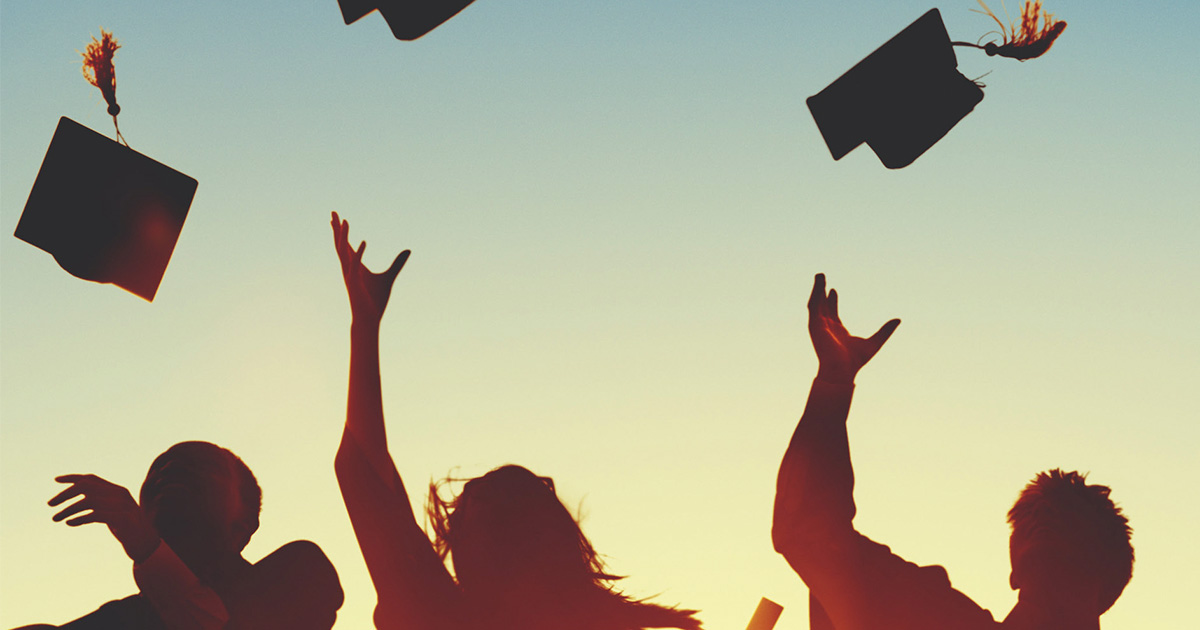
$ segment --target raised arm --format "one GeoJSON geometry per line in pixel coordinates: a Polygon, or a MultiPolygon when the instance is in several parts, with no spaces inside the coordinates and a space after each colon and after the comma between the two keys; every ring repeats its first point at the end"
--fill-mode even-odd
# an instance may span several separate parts
{"type": "Polygon", "coordinates": [[[894,318],[868,339],[851,336],[839,320],[837,292],[826,292],[824,275],[817,275],[809,302],[809,333],[820,364],[803,414],[788,447],[778,475],[773,528],[773,544],[810,588],[810,627],[814,630],[840,629],[881,630],[970,630],[996,627],[990,614],[951,586],[945,570],[939,566],[920,567],[892,553],[886,546],[873,542],[854,529],[853,471],[851,465],[846,425],[855,378],[859,370],[877,353],[901,322],[894,318]]]}
{"type": "Polygon", "coordinates": [[[335,464],[339,484],[354,530],[379,597],[375,615],[376,627],[424,630],[458,627],[454,620],[459,598],[457,587],[415,518],[407,493],[388,450],[383,414],[379,360],[379,335],[381,319],[387,306],[394,281],[410,255],[408,249],[400,253],[384,273],[372,273],[362,263],[365,241],[355,250],[349,245],[348,224],[333,213],[332,222],[335,243],[352,310],[350,371],[346,422],[335,464]]]}
{"type": "Polygon", "coordinates": [[[383,413],[379,361],[379,334],[382,316],[390,298],[391,290],[396,278],[410,255],[410,250],[402,251],[384,273],[372,273],[362,262],[366,244],[363,240],[357,250],[351,247],[348,239],[349,225],[334,212],[331,219],[335,244],[350,302],[352,315],[351,334],[351,360],[346,422],[342,441],[352,437],[375,470],[391,485],[394,468],[388,449],[383,413]]]}
{"type": "Polygon", "coordinates": [[[810,337],[819,360],[818,374],[812,385],[804,412],[789,444],[778,473],[772,535],[776,550],[782,554],[815,594],[825,592],[836,595],[844,585],[838,583],[852,578],[843,570],[860,538],[851,525],[856,510],[853,498],[854,476],[850,458],[846,423],[857,372],[875,355],[901,322],[897,318],[887,322],[870,338],[853,337],[843,326],[838,315],[838,297],[836,291],[826,292],[824,274],[817,274],[808,304],[810,337]]]}
{"type": "Polygon", "coordinates": [[[850,528],[855,512],[853,497],[854,478],[849,452],[846,424],[856,374],[878,351],[900,323],[898,319],[890,320],[869,339],[851,336],[839,320],[836,290],[826,293],[824,274],[817,274],[808,304],[810,337],[819,360],[818,374],[813,383],[805,410],[789,444],[778,473],[773,528],[773,539],[777,550],[786,555],[790,549],[816,536],[824,536],[835,530],[850,528]]]}
{"type": "MultiPolygon", "coordinates": [[[[202,583],[191,570],[159,536],[141,507],[126,488],[91,474],[71,474],[56,477],[55,482],[71,484],[49,501],[49,506],[60,506],[73,499],[80,499],[67,505],[52,517],[55,522],[66,521],[67,526],[76,527],[92,523],[104,523],[133,562],[133,574],[141,593],[161,618],[165,627],[171,630],[215,630],[224,628],[230,617],[224,602],[212,588],[202,583]]],[[[88,627],[88,623],[82,620],[80,626],[88,627]]]]}

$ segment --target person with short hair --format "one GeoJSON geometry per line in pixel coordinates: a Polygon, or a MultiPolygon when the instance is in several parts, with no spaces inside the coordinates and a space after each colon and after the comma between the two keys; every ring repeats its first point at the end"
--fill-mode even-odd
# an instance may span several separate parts
{"type": "Polygon", "coordinates": [[[1098,630],[1100,616],[1112,606],[1130,579],[1134,557],[1127,518],[1109,497],[1109,487],[1086,484],[1084,475],[1057,470],[1041,473],[1027,486],[1009,512],[1011,573],[1010,585],[1018,591],[1018,602],[1001,624],[991,614],[951,586],[946,571],[940,566],[916,566],[857,532],[852,523],[856,510],[853,495],[854,481],[846,425],[856,374],[879,350],[901,322],[894,318],[869,338],[852,337],[839,320],[837,291],[825,291],[825,276],[817,274],[808,304],[810,337],[820,364],[803,414],[782,461],[778,474],[772,533],[774,545],[810,589],[810,623],[812,630],[969,630],[999,628],[1014,630],[1098,630]]]}
{"type": "MultiPolygon", "coordinates": [[[[104,522],[134,563],[133,573],[140,593],[105,604],[94,612],[60,627],[72,630],[176,630],[241,629],[252,630],[329,630],[344,599],[336,571],[317,544],[307,541],[290,542],[253,565],[240,554],[258,528],[262,492],[250,468],[229,450],[207,442],[189,441],[176,444],[153,460],[136,502],[128,490],[94,475],[62,475],[55,480],[70,485],[48,502],[55,507],[78,497],[52,518],[73,527],[104,522]]],[[[51,628],[43,625],[25,628],[51,628]]]]}

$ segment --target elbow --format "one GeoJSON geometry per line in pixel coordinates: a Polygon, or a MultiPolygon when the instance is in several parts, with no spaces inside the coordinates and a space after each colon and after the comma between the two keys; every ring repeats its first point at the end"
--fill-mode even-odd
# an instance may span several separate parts
{"type": "Polygon", "coordinates": [[[783,509],[777,506],[773,519],[771,537],[775,551],[783,555],[791,562],[796,558],[808,556],[828,546],[837,536],[836,527],[829,521],[809,512],[783,509]]]}
{"type": "Polygon", "coordinates": [[[796,574],[807,582],[815,567],[821,565],[823,555],[829,553],[832,547],[832,540],[822,538],[817,529],[798,525],[794,523],[783,524],[777,521],[772,529],[772,540],[775,551],[783,557],[796,574]]]}
{"type": "Polygon", "coordinates": [[[798,547],[804,545],[808,537],[809,528],[805,527],[795,515],[790,515],[777,506],[775,512],[772,524],[771,536],[774,549],[778,553],[786,555],[798,547]]]}
{"type": "Polygon", "coordinates": [[[788,557],[807,548],[811,547],[814,541],[810,529],[793,523],[776,519],[773,525],[771,535],[773,546],[776,552],[788,557]]]}
{"type": "Polygon", "coordinates": [[[334,468],[336,477],[340,482],[352,469],[353,464],[361,458],[361,452],[353,442],[353,438],[347,433],[343,437],[334,458],[334,468]]]}

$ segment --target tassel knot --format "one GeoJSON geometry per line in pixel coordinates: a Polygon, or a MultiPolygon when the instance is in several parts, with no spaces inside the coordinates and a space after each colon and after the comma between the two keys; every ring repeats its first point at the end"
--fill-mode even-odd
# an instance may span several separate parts
{"type": "Polygon", "coordinates": [[[113,118],[117,139],[129,146],[121,134],[117,122],[117,117],[120,112],[120,107],[117,103],[115,93],[116,86],[115,71],[113,63],[113,58],[116,51],[120,46],[111,32],[101,29],[101,39],[92,38],[82,54],[83,60],[82,73],[86,80],[101,91],[103,97],[108,105],[107,111],[113,118]]]}

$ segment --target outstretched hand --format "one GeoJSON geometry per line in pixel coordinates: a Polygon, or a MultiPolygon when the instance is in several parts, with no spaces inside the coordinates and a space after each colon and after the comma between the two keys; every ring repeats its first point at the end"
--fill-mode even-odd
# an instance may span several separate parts
{"type": "Polygon", "coordinates": [[[808,304],[810,337],[819,360],[818,379],[835,383],[852,384],[857,373],[879,350],[900,324],[900,319],[893,319],[884,324],[875,334],[868,338],[854,337],[846,329],[840,320],[838,312],[838,297],[835,290],[826,291],[824,274],[817,274],[808,304]]]}
{"type": "Polygon", "coordinates": [[[349,226],[347,221],[341,220],[337,213],[333,211],[331,221],[336,249],[340,262],[351,305],[352,314],[355,322],[371,323],[378,324],[386,308],[394,281],[410,255],[410,250],[405,250],[398,254],[389,268],[381,273],[370,272],[362,262],[366,244],[363,240],[357,250],[351,247],[348,237],[349,226]]]}
{"type": "Polygon", "coordinates": [[[122,545],[127,555],[136,562],[143,561],[152,555],[160,542],[160,538],[138,504],[126,488],[109,482],[95,475],[72,474],[55,477],[56,482],[72,484],[48,502],[49,506],[57,506],[77,496],[84,497],[54,515],[53,520],[59,522],[69,518],[65,524],[74,527],[91,523],[105,523],[113,535],[122,545]]]}

